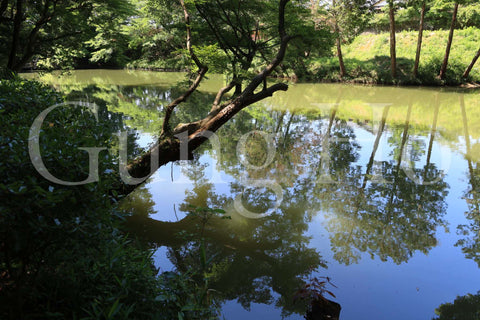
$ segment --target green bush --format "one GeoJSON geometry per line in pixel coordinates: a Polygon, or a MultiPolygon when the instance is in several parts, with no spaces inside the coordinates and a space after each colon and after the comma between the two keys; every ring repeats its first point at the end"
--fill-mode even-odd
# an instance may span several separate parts
{"type": "Polygon", "coordinates": [[[340,68],[338,59],[334,57],[323,57],[315,60],[311,63],[309,69],[310,73],[314,75],[316,79],[324,79],[333,81],[340,80],[339,73],[340,68]]]}
{"type": "MultiPolygon", "coordinates": [[[[1,201],[0,208],[0,262],[1,287],[0,296],[0,314],[4,318],[19,318],[68,317],[83,316],[100,311],[109,317],[122,318],[133,312],[140,317],[150,314],[155,310],[153,302],[158,287],[147,251],[140,250],[119,231],[119,219],[112,216],[114,209],[108,190],[115,181],[113,174],[103,174],[100,182],[73,187],[54,184],[40,176],[30,161],[28,150],[29,129],[37,115],[48,107],[64,101],[59,94],[37,82],[15,79],[0,81],[0,111],[3,131],[0,140],[0,154],[2,158],[0,192],[1,201]]],[[[40,142],[40,149],[46,165],[55,176],[67,181],[81,181],[88,175],[88,157],[76,148],[80,147],[111,147],[115,144],[112,134],[122,124],[117,121],[108,121],[107,110],[100,110],[98,124],[91,113],[82,108],[62,107],[49,114],[42,128],[40,142]]],[[[105,153],[100,156],[100,172],[108,172],[108,166],[115,162],[113,154],[105,153]]]]}
{"type": "MultiPolygon", "coordinates": [[[[47,318],[72,319],[172,319],[177,317],[183,306],[158,298],[165,295],[166,286],[153,267],[152,251],[126,236],[121,227],[124,214],[118,212],[114,204],[115,193],[109,192],[117,182],[117,160],[114,152],[101,151],[99,159],[100,182],[76,186],[64,186],[53,183],[42,177],[35,169],[30,160],[28,149],[29,129],[38,114],[53,105],[63,102],[63,97],[51,89],[37,82],[14,79],[0,81],[0,120],[2,128],[0,139],[1,174],[0,195],[0,319],[43,319],[47,318]]],[[[121,116],[100,107],[97,122],[91,112],[84,108],[64,106],[56,109],[47,116],[41,129],[40,150],[46,166],[54,176],[67,181],[82,181],[89,173],[87,153],[77,149],[81,147],[104,147],[114,151],[119,148],[112,134],[123,128],[121,116]]],[[[210,308],[206,305],[203,309],[209,312],[210,308]]]]}
{"type": "Polygon", "coordinates": [[[475,3],[477,4],[473,4],[466,6],[462,6],[459,8],[458,17],[458,22],[461,28],[474,27],[480,27],[480,3],[475,3]]]}

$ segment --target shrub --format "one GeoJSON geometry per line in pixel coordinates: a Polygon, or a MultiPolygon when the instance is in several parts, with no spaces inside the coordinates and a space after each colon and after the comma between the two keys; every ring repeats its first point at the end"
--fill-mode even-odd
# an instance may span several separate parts
{"type": "MultiPolygon", "coordinates": [[[[175,319],[183,306],[158,298],[164,294],[166,286],[153,267],[152,251],[126,236],[120,227],[124,214],[117,211],[110,191],[117,181],[116,174],[117,162],[115,154],[104,151],[100,152],[99,162],[100,182],[76,186],[64,186],[53,183],[42,177],[35,169],[30,161],[28,149],[29,129],[38,114],[52,105],[63,102],[63,96],[38,82],[15,79],[0,81],[0,121],[3,129],[0,138],[1,173],[0,193],[0,319],[50,318],[121,319],[175,319]]],[[[67,181],[82,181],[88,174],[88,156],[78,147],[104,147],[115,151],[117,142],[111,135],[124,127],[121,116],[99,107],[98,120],[86,109],[78,107],[60,107],[51,112],[45,120],[41,129],[40,150],[46,166],[54,176],[67,181]]]]}

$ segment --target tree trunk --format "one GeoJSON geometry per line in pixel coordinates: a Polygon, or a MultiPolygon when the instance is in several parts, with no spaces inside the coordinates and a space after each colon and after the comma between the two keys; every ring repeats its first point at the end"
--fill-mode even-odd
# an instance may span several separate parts
{"type": "Polygon", "coordinates": [[[332,0],[332,6],[334,13],[334,30],[336,34],[336,42],[337,54],[339,62],[340,70],[340,77],[343,78],[346,74],[346,69],[344,64],[342,51],[341,46],[341,41],[340,30],[338,26],[337,18],[336,5],[336,0],[332,0]]]}
{"type": "Polygon", "coordinates": [[[368,180],[372,170],[374,162],[376,152],[377,152],[380,140],[385,128],[386,122],[386,121],[390,107],[391,106],[385,106],[383,112],[381,121],[378,130],[374,144],[369,161],[367,165],[366,171],[362,185],[362,189],[365,189],[368,180]]]}
{"type": "Polygon", "coordinates": [[[424,1],[422,5],[420,21],[418,39],[417,43],[417,47],[415,63],[413,72],[413,76],[417,79],[421,52],[423,36],[424,25],[424,21],[426,9],[426,2],[424,1]]]}
{"type": "MultiPolygon", "coordinates": [[[[346,77],[346,69],[344,64],[342,51],[341,46],[341,39],[339,34],[338,33],[336,41],[338,59],[339,59],[340,72],[340,76],[342,79],[345,75],[346,77]]],[[[338,30],[338,27],[337,28],[338,30]]]]}
{"type": "Polygon", "coordinates": [[[399,172],[401,164],[405,146],[408,139],[408,134],[411,117],[411,113],[413,106],[413,102],[410,102],[408,106],[407,113],[407,118],[406,118],[404,130],[402,135],[402,139],[400,147],[400,150],[397,163],[397,173],[399,172]]]}
{"type": "Polygon", "coordinates": [[[16,10],[14,18],[12,39],[10,51],[8,60],[7,65],[7,69],[14,71],[19,71],[15,70],[17,55],[18,48],[20,44],[20,33],[22,25],[23,17],[23,0],[17,0],[16,6],[16,10]]]}
{"type": "Polygon", "coordinates": [[[434,113],[434,117],[431,130],[429,143],[427,155],[427,166],[429,166],[431,158],[432,152],[433,144],[437,130],[437,126],[439,110],[439,105],[438,96],[437,94],[434,113]]]}
{"type": "Polygon", "coordinates": [[[412,106],[413,108],[413,102],[410,102],[408,108],[407,112],[407,116],[401,141],[399,153],[396,166],[394,170],[394,177],[393,188],[390,194],[390,197],[386,208],[389,208],[388,213],[388,221],[391,221],[392,217],[392,207],[393,201],[397,193],[396,191],[398,186],[398,181],[400,176],[399,173],[400,173],[402,160],[405,146],[408,139],[408,134],[411,116],[412,106]]]}
{"type": "MultiPolygon", "coordinates": [[[[460,105],[462,116],[464,131],[464,135],[466,147],[466,153],[465,158],[467,159],[471,159],[471,150],[472,150],[471,146],[471,142],[468,124],[468,118],[466,112],[464,98],[462,94],[459,98],[460,102],[460,105]]],[[[473,166],[470,170],[473,177],[473,166]]]]}
{"type": "Polygon", "coordinates": [[[476,54],[472,61],[465,71],[463,75],[463,78],[468,78],[470,73],[477,61],[480,57],[480,49],[479,49],[476,54]]]}
{"type": "Polygon", "coordinates": [[[450,26],[450,31],[446,50],[445,55],[441,69],[439,74],[439,78],[442,80],[446,79],[445,78],[451,47],[453,40],[454,31],[456,23],[458,11],[459,3],[455,1],[454,11],[453,11],[451,27],[450,26]]]}
{"type": "Polygon", "coordinates": [[[390,28],[390,45],[391,67],[391,74],[393,78],[396,78],[397,74],[396,61],[396,43],[395,32],[396,34],[395,27],[395,13],[393,0],[389,0],[389,6],[390,28]]]}
{"type": "Polygon", "coordinates": [[[466,144],[466,153],[465,157],[467,161],[469,171],[471,188],[470,194],[473,196],[473,202],[472,202],[475,207],[473,212],[479,212],[480,210],[477,195],[478,186],[476,180],[476,176],[474,167],[472,162],[471,151],[471,143],[469,129],[468,124],[468,120],[465,108],[464,96],[460,94],[460,104],[463,122],[465,140],[466,144]]]}
{"type": "Polygon", "coordinates": [[[235,82],[235,88],[234,95],[237,96],[241,94],[242,90],[242,84],[241,82],[237,82],[236,84],[235,82]]]}

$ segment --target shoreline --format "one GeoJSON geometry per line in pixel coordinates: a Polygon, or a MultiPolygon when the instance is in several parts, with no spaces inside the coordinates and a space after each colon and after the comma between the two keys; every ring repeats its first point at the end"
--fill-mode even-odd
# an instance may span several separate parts
{"type": "MultiPolygon", "coordinates": [[[[387,83],[380,83],[373,81],[364,81],[353,79],[342,80],[338,79],[331,79],[329,78],[317,80],[312,80],[304,79],[293,76],[288,77],[279,75],[274,75],[269,78],[280,80],[290,81],[293,83],[324,84],[346,84],[368,86],[381,86],[388,87],[411,88],[420,88],[424,87],[429,88],[455,88],[473,90],[480,89],[480,83],[472,82],[466,82],[458,85],[438,84],[437,85],[431,84],[395,83],[385,82],[387,83]]],[[[20,73],[36,73],[65,72],[83,70],[116,70],[139,71],[171,73],[176,72],[188,72],[188,69],[162,68],[145,68],[123,67],[101,67],[97,68],[87,68],[65,69],[55,69],[51,70],[33,69],[22,70],[20,73]]]]}

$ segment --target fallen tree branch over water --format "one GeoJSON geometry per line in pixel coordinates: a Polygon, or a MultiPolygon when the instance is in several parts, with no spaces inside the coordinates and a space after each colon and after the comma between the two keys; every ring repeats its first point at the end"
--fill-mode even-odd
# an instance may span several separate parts
{"type": "MultiPolygon", "coordinates": [[[[212,105],[210,113],[200,120],[185,124],[180,124],[171,131],[170,126],[171,116],[175,108],[187,100],[190,95],[197,90],[208,69],[199,59],[193,49],[191,42],[190,14],[183,0],[179,0],[183,10],[187,33],[187,48],[191,57],[198,69],[197,76],[187,91],[167,106],[162,131],[155,145],[147,152],[139,158],[131,162],[126,168],[126,172],[134,178],[149,177],[161,166],[173,161],[190,159],[193,151],[205,142],[211,135],[243,109],[253,104],[271,96],[278,91],[287,91],[288,85],[284,83],[279,83],[268,86],[267,79],[284,59],[288,44],[292,37],[287,34],[285,27],[285,9],[289,0],[280,0],[278,8],[278,35],[280,43],[278,50],[275,56],[262,71],[255,75],[248,83],[243,91],[232,99],[222,104],[221,100],[227,92],[231,90],[237,83],[232,82],[218,91],[216,98],[212,105]]],[[[132,192],[139,185],[131,184],[123,184],[119,191],[120,195],[125,196],[132,192]]],[[[246,64],[244,72],[249,69],[250,65],[246,64]]],[[[217,33],[220,30],[211,30],[217,33]]]]}

